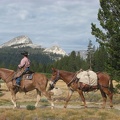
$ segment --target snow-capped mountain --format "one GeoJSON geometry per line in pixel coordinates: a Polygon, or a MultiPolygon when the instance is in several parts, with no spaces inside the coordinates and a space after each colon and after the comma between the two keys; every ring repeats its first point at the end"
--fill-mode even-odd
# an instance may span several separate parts
{"type": "Polygon", "coordinates": [[[53,53],[60,54],[64,56],[68,54],[63,50],[63,49],[58,46],[53,46],[49,48],[47,48],[43,51],[46,52],[48,52],[49,54],[49,52],[53,53]]]}
{"type": "Polygon", "coordinates": [[[22,47],[27,47],[28,46],[34,48],[40,48],[41,46],[36,45],[32,43],[31,39],[29,37],[22,35],[24,36],[20,36],[16,37],[9,41],[1,45],[0,44],[0,48],[7,47],[11,47],[15,48],[22,47]]]}
{"type": "Polygon", "coordinates": [[[50,53],[50,52],[62,55],[64,56],[67,55],[66,52],[59,47],[57,46],[53,46],[50,48],[45,48],[39,45],[33,44],[31,39],[28,37],[24,35],[16,37],[1,45],[0,44],[0,48],[8,47],[17,48],[26,47],[37,48],[41,48],[45,49],[44,52],[46,53],[50,53]]]}

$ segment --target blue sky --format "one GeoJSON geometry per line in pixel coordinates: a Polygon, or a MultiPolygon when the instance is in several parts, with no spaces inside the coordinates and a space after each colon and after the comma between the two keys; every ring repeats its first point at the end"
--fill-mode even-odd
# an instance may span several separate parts
{"type": "Polygon", "coordinates": [[[91,24],[92,22],[98,25],[99,25],[99,20],[98,22],[97,17],[98,9],[100,8],[99,4],[99,0],[0,0],[0,45],[14,38],[15,37],[22,35],[26,35],[27,36],[31,39],[34,44],[42,45],[44,47],[50,47],[54,45],[58,45],[68,53],[69,53],[74,50],[78,50],[87,49],[88,44],[89,40],[92,40],[93,45],[97,45],[99,44],[95,41],[95,37],[91,34],[91,24]]]}

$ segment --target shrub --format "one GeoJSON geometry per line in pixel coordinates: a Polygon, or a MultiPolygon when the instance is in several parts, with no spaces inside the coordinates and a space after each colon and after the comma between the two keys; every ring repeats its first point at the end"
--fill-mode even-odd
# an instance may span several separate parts
{"type": "Polygon", "coordinates": [[[120,95],[120,84],[117,84],[114,89],[114,93],[119,93],[120,95]]]}
{"type": "Polygon", "coordinates": [[[32,105],[27,105],[26,108],[28,110],[32,110],[36,109],[36,107],[32,105]]]}
{"type": "Polygon", "coordinates": [[[3,96],[4,94],[4,92],[3,94],[0,90],[0,96],[3,96]]]}

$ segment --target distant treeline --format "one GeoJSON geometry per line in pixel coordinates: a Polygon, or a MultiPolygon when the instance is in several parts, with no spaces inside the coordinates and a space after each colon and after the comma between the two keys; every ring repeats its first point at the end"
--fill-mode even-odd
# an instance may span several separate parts
{"type": "Polygon", "coordinates": [[[19,48],[13,48],[9,47],[1,48],[0,51],[0,67],[4,67],[10,69],[16,70],[19,63],[23,56],[21,54],[22,51],[28,51],[29,55],[29,59],[31,60],[31,70],[38,72],[41,72],[50,73],[52,67],[56,67],[56,68],[65,70],[73,72],[77,71],[82,68],[83,69],[88,69],[91,67],[93,70],[98,71],[104,71],[104,69],[105,57],[104,59],[100,59],[98,58],[104,56],[104,54],[105,52],[100,48],[96,50],[94,50],[92,46],[89,46],[88,49],[87,59],[84,59],[81,57],[79,51],[76,55],[76,52],[74,51],[71,52],[69,56],[64,56],[64,57],[60,55],[54,54],[51,53],[47,54],[42,51],[45,49],[41,48],[36,48],[34,49],[29,47],[19,48]]]}
{"type": "Polygon", "coordinates": [[[0,48],[0,67],[4,67],[10,69],[16,70],[19,63],[23,56],[22,57],[21,52],[25,51],[23,50],[28,51],[29,55],[29,58],[31,62],[31,69],[35,71],[44,71],[44,66],[49,65],[47,64],[52,64],[56,60],[62,57],[60,56],[62,55],[53,54],[51,53],[47,54],[42,51],[45,49],[41,48],[36,48],[34,49],[30,47],[18,48],[4,47],[6,48],[0,48]]]}
{"type": "Polygon", "coordinates": [[[25,50],[29,52],[29,58],[31,61],[31,70],[36,72],[51,73],[51,68],[54,67],[58,69],[67,70],[65,71],[75,72],[81,69],[88,70],[86,69],[91,69],[97,72],[100,71],[108,72],[106,70],[107,66],[106,62],[108,61],[108,54],[105,49],[104,46],[101,46],[96,49],[94,47],[92,44],[91,40],[88,45],[87,56],[86,60],[81,57],[79,52],[72,51],[69,55],[70,56],[64,56],[64,57],[60,55],[54,54],[51,53],[47,54],[43,52],[43,48],[39,48],[34,49],[29,47],[21,48],[9,48],[11,47],[1,48],[0,51],[0,67],[4,67],[10,69],[16,70],[19,63],[23,56],[22,57],[21,52],[25,50]]]}

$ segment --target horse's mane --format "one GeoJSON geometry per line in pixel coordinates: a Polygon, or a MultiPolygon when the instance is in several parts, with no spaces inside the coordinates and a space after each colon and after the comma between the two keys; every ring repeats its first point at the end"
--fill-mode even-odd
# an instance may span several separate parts
{"type": "Polygon", "coordinates": [[[76,73],[67,71],[64,70],[61,70],[61,72],[65,72],[63,73],[70,75],[74,75],[76,73]]]}

